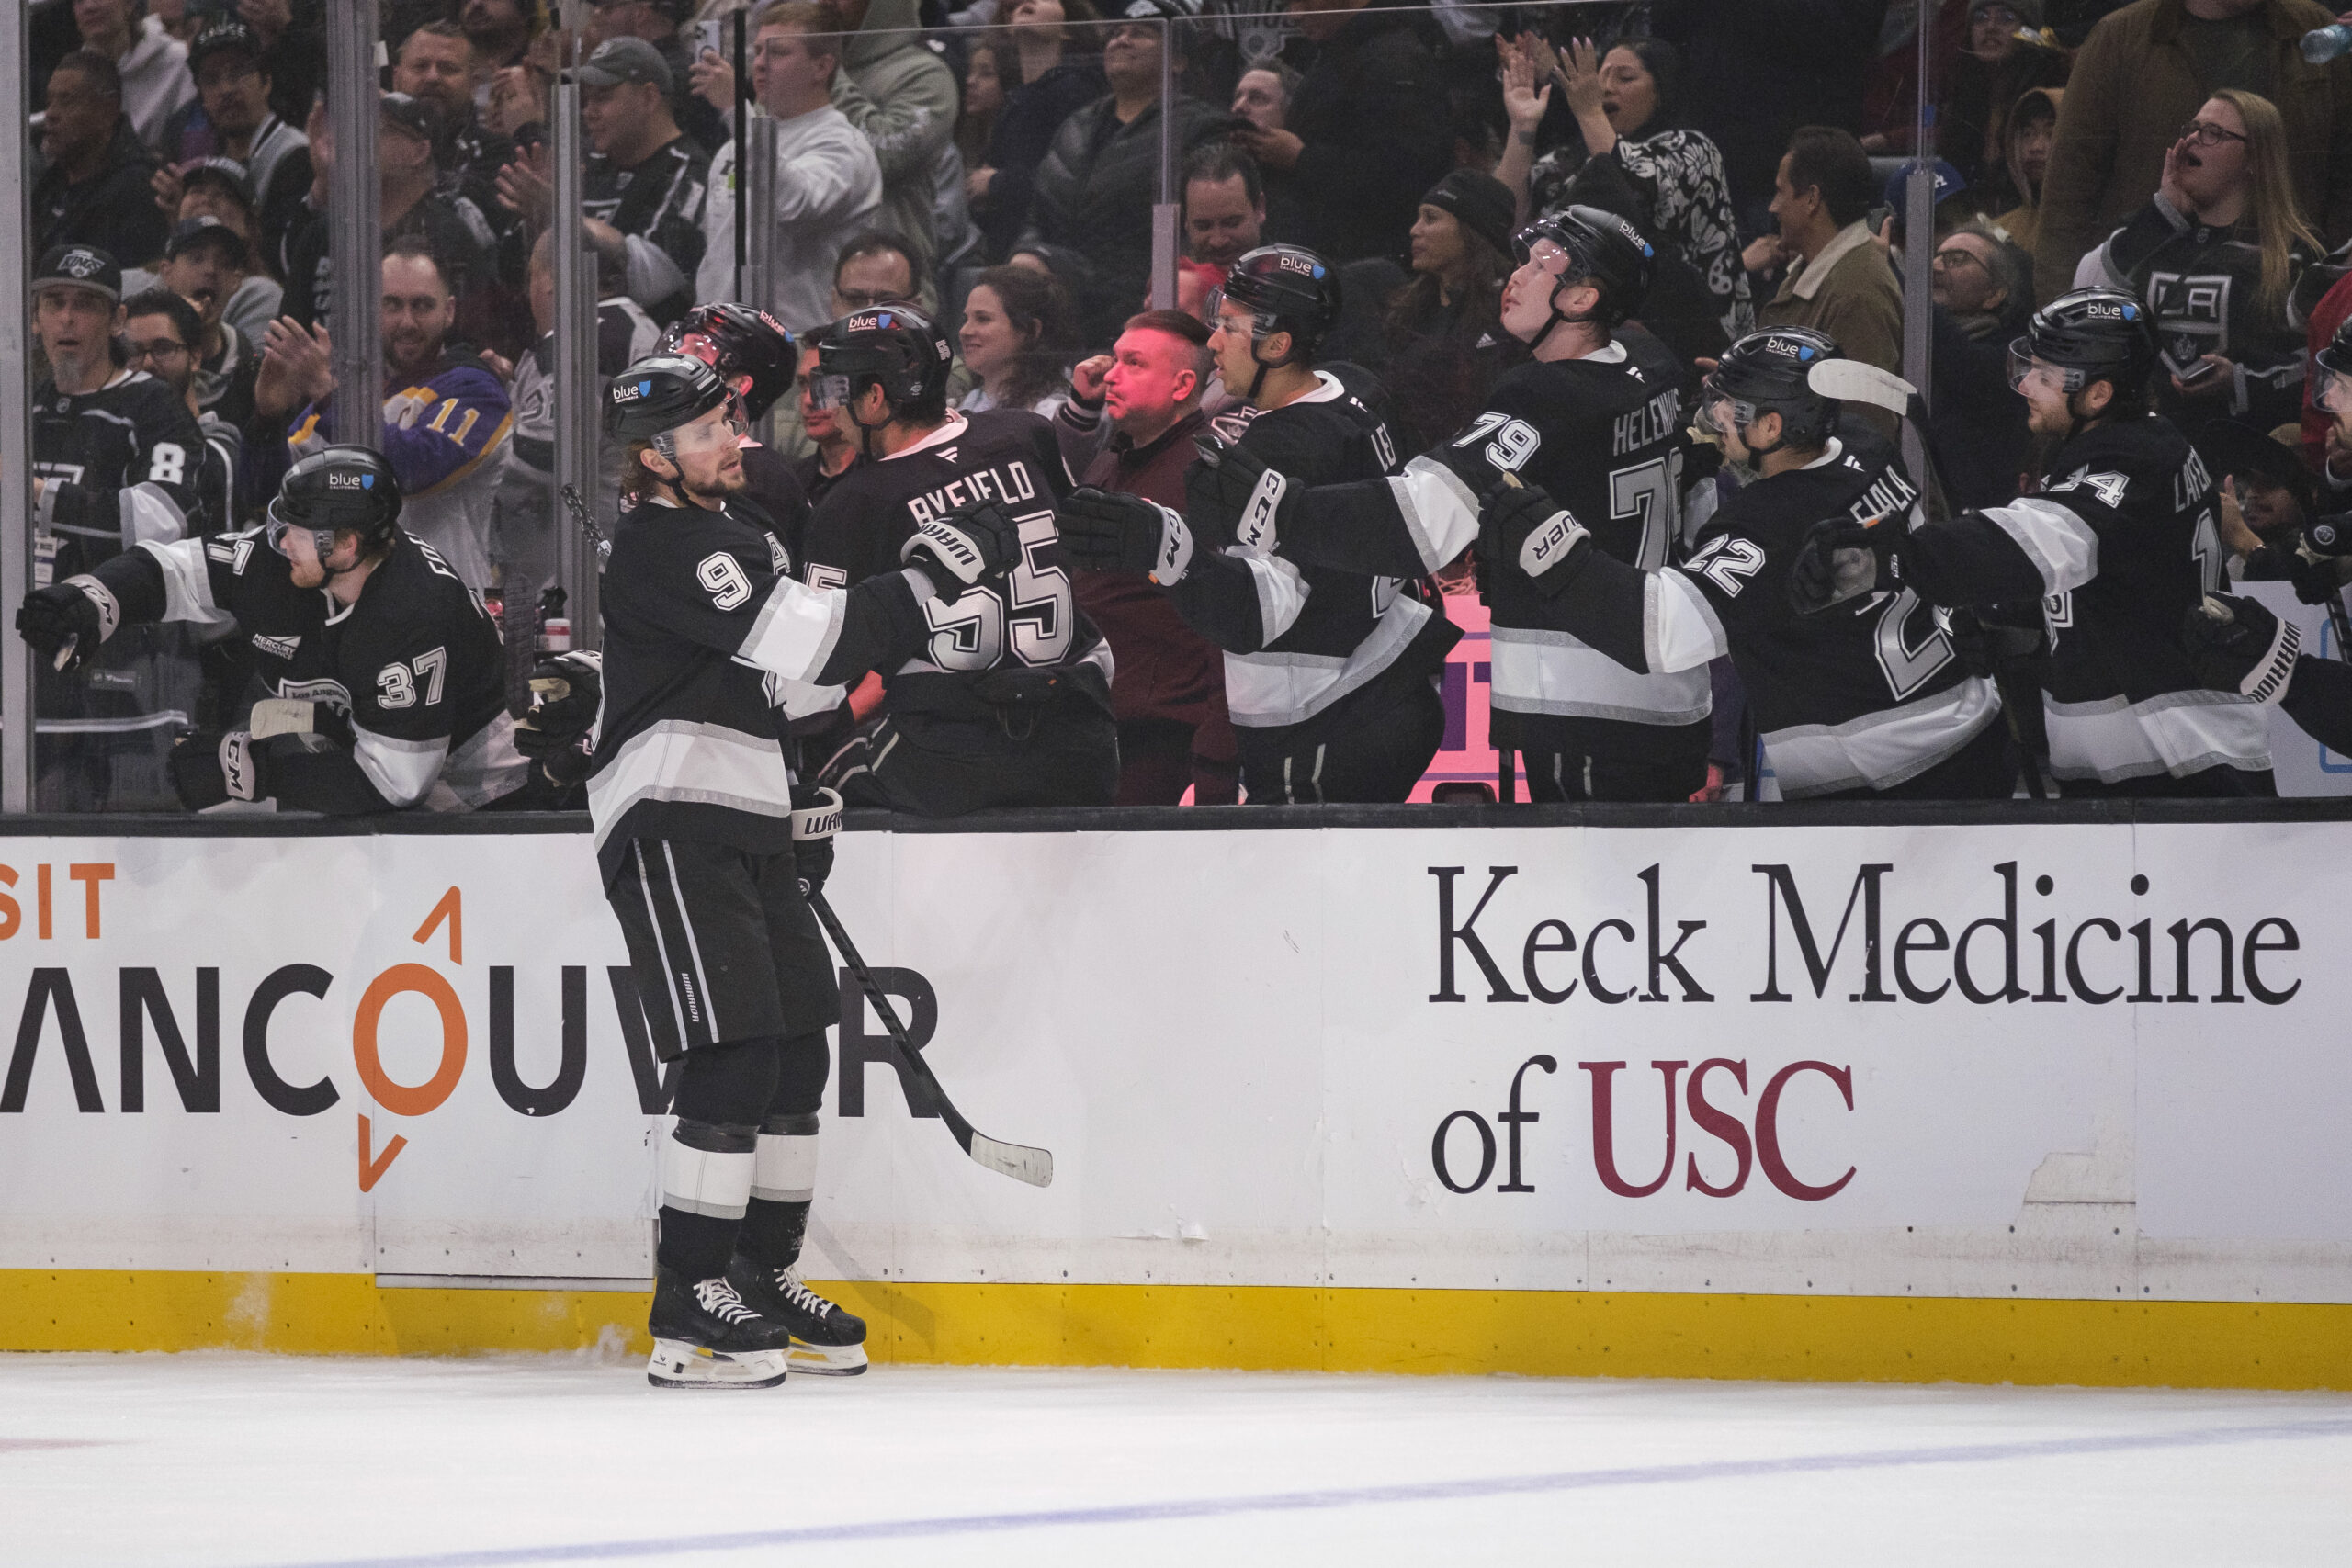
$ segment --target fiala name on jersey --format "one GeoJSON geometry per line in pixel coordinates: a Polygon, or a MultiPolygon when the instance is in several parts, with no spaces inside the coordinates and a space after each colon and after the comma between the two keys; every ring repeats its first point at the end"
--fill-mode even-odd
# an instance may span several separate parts
{"type": "Polygon", "coordinates": [[[1907,516],[1918,502],[1919,493],[1903,474],[1891,468],[1883,471],[1849,507],[1849,515],[1855,522],[1867,524],[1875,520],[1907,516]]]}
{"type": "Polygon", "coordinates": [[[906,504],[917,524],[925,524],[980,502],[994,501],[1010,506],[1035,499],[1038,492],[1037,481],[1026,462],[1016,459],[1001,466],[963,476],[944,486],[909,499],[906,504]]]}

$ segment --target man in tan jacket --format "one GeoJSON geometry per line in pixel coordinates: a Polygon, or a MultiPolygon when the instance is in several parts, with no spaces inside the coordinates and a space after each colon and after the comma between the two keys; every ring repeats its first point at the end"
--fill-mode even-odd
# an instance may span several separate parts
{"type": "Polygon", "coordinates": [[[2138,0],[2100,21],[2085,42],[2059,112],[2056,137],[2041,196],[2041,225],[2036,246],[2036,297],[2047,300],[2071,288],[2078,260],[2144,205],[2161,182],[2165,152],[2213,90],[2236,85],[2271,99],[2284,118],[2298,205],[2332,246],[2352,235],[2352,61],[2312,66],[2301,60],[2297,45],[2303,33],[2335,20],[2330,6],[2316,0],[2138,0]]]}
{"type": "MultiPolygon", "coordinates": [[[[1900,374],[1903,355],[1903,297],[1885,251],[1872,242],[1865,220],[1877,194],[1867,155],[1849,131],[1806,126],[1794,132],[1778,170],[1771,212],[1779,225],[1780,250],[1789,271],[1773,298],[1757,312],[1758,327],[1798,325],[1816,328],[1833,337],[1850,358],[1900,374]]],[[[1855,411],[1891,435],[1896,423],[1882,410],[1855,411]]]]}

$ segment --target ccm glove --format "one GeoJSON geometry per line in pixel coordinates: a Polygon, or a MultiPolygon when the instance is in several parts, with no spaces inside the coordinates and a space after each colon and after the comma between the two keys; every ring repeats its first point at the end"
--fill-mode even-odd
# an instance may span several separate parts
{"type": "Polygon", "coordinates": [[[594,725],[601,704],[601,653],[581,649],[540,659],[530,676],[531,706],[515,724],[515,746],[522,754],[543,761],[574,750],[594,725]]]}
{"type": "Polygon", "coordinates": [[[1001,571],[1023,556],[1018,525],[998,502],[985,502],[940,518],[921,522],[901,549],[901,563],[922,570],[944,602],[952,604],[964,589],[1001,571]]]}
{"type": "Polygon", "coordinates": [[[843,802],[833,789],[799,784],[792,788],[791,836],[797,873],[808,894],[820,892],[833,865],[834,838],[842,825],[843,802]]]}
{"type": "Polygon", "coordinates": [[[1182,513],[1133,494],[1107,491],[1090,486],[1075,490],[1057,510],[1057,525],[1065,549],[1077,566],[1087,569],[1148,574],[1161,587],[1171,587],[1184,576],[1193,553],[1193,537],[1182,513]]]}
{"type": "Polygon", "coordinates": [[[2210,689],[2235,693],[2259,702],[2276,703],[2283,697],[2292,679],[2300,649],[2300,628],[2279,619],[2255,599],[2230,595],[2211,595],[2185,613],[2181,637],[2199,683],[2210,689]]]}
{"type": "Polygon", "coordinates": [[[1555,597],[1577,577],[1593,547],[1589,532],[1540,487],[1518,486],[1500,489],[1482,510],[1481,558],[1498,567],[1515,567],[1545,598],[1555,597]]]}
{"type": "Polygon", "coordinates": [[[16,628],[33,649],[60,670],[80,664],[113,632],[119,619],[119,608],[113,595],[96,577],[84,574],[51,586],[34,589],[28,594],[16,617],[16,628]]]}
{"type": "Polygon", "coordinates": [[[1900,580],[1898,549],[1904,536],[1899,526],[1886,521],[1862,525],[1845,518],[1817,521],[1807,534],[1792,564],[1788,581],[1789,602],[1799,614],[1811,615],[1859,595],[1873,592],[1900,580]]]}
{"type": "Polygon", "coordinates": [[[174,784],[185,808],[197,812],[230,800],[253,801],[266,798],[273,793],[265,776],[263,750],[250,732],[196,732],[184,733],[175,744],[169,760],[174,784]]]}
{"type": "Polygon", "coordinates": [[[1211,538],[1221,538],[1261,555],[1272,553],[1278,547],[1281,526],[1299,502],[1290,481],[1249,451],[1206,427],[1193,436],[1200,459],[1186,470],[1186,514],[1211,538]]]}

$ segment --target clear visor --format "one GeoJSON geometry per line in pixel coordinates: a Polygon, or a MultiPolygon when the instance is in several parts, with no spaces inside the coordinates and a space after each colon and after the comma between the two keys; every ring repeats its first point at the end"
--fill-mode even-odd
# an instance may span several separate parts
{"type": "Polygon", "coordinates": [[[2013,390],[2028,397],[2037,392],[2052,396],[2066,396],[2079,390],[2086,382],[2082,370],[2053,366],[2032,356],[2027,338],[2019,337],[2011,343],[2008,352],[2008,382],[2013,390]]]}
{"type": "Polygon", "coordinates": [[[721,418],[701,419],[669,432],[668,436],[679,458],[687,459],[724,451],[740,446],[746,431],[731,400],[721,418]]]}
{"type": "Polygon", "coordinates": [[[1254,340],[1269,335],[1277,330],[1273,317],[1258,311],[1241,301],[1231,299],[1223,288],[1209,291],[1205,307],[1212,330],[1241,331],[1245,322],[1254,340]],[[1227,318],[1225,309],[1229,302],[1237,314],[1236,318],[1227,318]]]}
{"type": "Polygon", "coordinates": [[[852,377],[842,374],[812,374],[806,379],[811,405],[820,410],[831,410],[845,407],[854,400],[854,396],[852,377]]]}
{"type": "MultiPolygon", "coordinates": [[[[268,504],[266,513],[265,539],[269,547],[281,556],[289,556],[284,542],[287,535],[299,526],[283,516],[281,501],[273,499],[268,504]]],[[[335,531],[329,529],[306,529],[311,534],[315,556],[322,560],[334,551],[335,531]]]]}
{"type": "Polygon", "coordinates": [[[1572,256],[1551,237],[1532,230],[1524,230],[1514,237],[1512,250],[1515,263],[1522,266],[1532,261],[1550,276],[1558,277],[1566,276],[1573,260],[1572,256]]]}
{"type": "Polygon", "coordinates": [[[2334,415],[2352,414],[2352,376],[2316,367],[2317,372],[2312,392],[2313,407],[2334,415]]]}

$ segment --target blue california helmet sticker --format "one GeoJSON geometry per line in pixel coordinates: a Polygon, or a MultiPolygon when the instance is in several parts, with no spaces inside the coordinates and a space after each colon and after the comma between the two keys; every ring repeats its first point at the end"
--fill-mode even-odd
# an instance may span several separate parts
{"type": "Polygon", "coordinates": [[[649,378],[639,380],[639,390],[640,396],[650,396],[652,389],[652,381],[649,378]]]}
{"type": "Polygon", "coordinates": [[[360,481],[362,490],[372,490],[375,475],[370,473],[361,475],[360,481]]]}

